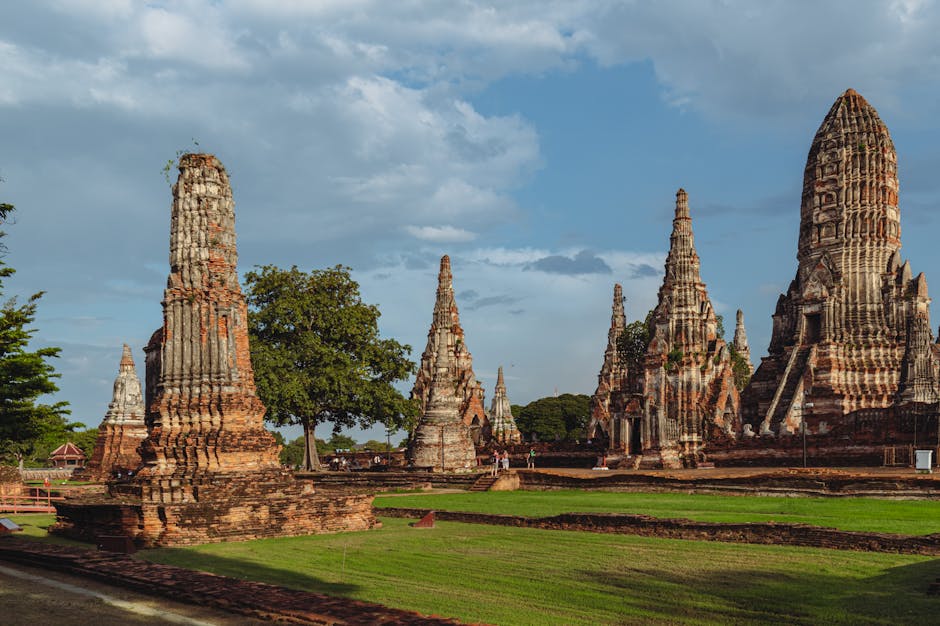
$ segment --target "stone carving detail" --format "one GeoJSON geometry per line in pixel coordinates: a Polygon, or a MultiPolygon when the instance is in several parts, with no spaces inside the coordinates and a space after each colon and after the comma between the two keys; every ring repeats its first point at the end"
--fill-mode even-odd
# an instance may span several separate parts
{"type": "Polygon", "coordinates": [[[493,440],[505,444],[511,444],[520,443],[522,439],[521,435],[511,411],[511,405],[507,393],[502,366],[499,366],[497,380],[489,414],[493,440]]]}
{"type": "Polygon", "coordinates": [[[129,471],[136,471],[142,462],[137,449],[148,434],[144,419],[145,410],[140,381],[137,374],[130,347],[124,343],[118,374],[113,385],[113,395],[104,419],[100,425],[95,447],[88,465],[80,473],[83,479],[95,481],[108,480],[120,473],[126,476],[129,471]]]}
{"type": "Polygon", "coordinates": [[[643,384],[646,401],[642,432],[643,466],[694,466],[703,460],[702,451],[705,442],[714,435],[731,434],[739,430],[736,423],[740,398],[735,387],[730,352],[724,341],[717,333],[717,319],[700,274],[700,261],[695,248],[687,195],[681,188],[676,195],[676,206],[669,251],[665,265],[665,276],[653,314],[651,340],[647,350],[643,384]]]}
{"type": "Polygon", "coordinates": [[[489,438],[491,429],[483,404],[484,392],[482,385],[476,379],[472,366],[472,357],[467,347],[454,295],[453,282],[449,255],[441,257],[436,300],[427,345],[422,355],[420,367],[410,396],[419,400],[421,413],[427,408],[431,383],[437,362],[445,351],[451,354],[451,374],[456,383],[456,392],[461,418],[470,429],[475,443],[489,438]],[[442,327],[448,331],[442,335],[438,332],[442,327]],[[441,343],[442,336],[447,338],[447,342],[441,343]]]}
{"type": "Polygon", "coordinates": [[[109,497],[91,496],[58,504],[59,519],[53,531],[93,542],[101,533],[131,536],[140,546],[173,545],[368,528],[376,524],[371,508],[371,496],[315,492],[311,483],[301,483],[279,465],[277,444],[263,426],[264,407],[256,394],[248,342],[246,305],[237,278],[234,205],[227,173],[214,155],[186,154],[179,160],[180,177],[173,188],[170,248],[170,272],[163,300],[164,323],[147,345],[147,396],[146,419],[149,434],[140,447],[143,466],[131,481],[109,483],[109,497]]]}
{"type": "Polygon", "coordinates": [[[796,275],[785,294],[780,295],[773,318],[773,331],[769,349],[743,395],[742,417],[762,432],[781,432],[782,421],[790,433],[799,428],[805,406],[808,420],[827,422],[827,430],[857,429],[845,420],[857,411],[867,412],[866,423],[886,427],[891,408],[904,403],[932,403],[937,401],[937,357],[929,326],[929,299],[923,274],[913,278],[910,264],[900,258],[900,223],[896,153],[890,134],[874,108],[851,88],[836,99],[819,128],[810,147],[804,174],[796,275]]]}
{"type": "MultiPolygon", "coordinates": [[[[442,350],[434,362],[434,371],[428,391],[428,398],[424,411],[412,437],[409,459],[417,467],[431,467],[435,471],[466,472],[476,467],[475,449],[469,428],[461,417],[459,400],[455,394],[455,382],[453,374],[453,356],[450,350],[442,350]]],[[[451,345],[451,327],[445,323],[438,323],[436,329],[436,344],[442,346],[451,345]]],[[[450,314],[446,311],[441,311],[441,316],[450,314]]]]}
{"type": "Polygon", "coordinates": [[[935,403],[939,400],[936,368],[938,363],[927,313],[919,310],[909,321],[905,354],[902,366],[898,397],[898,403],[935,403]]]}

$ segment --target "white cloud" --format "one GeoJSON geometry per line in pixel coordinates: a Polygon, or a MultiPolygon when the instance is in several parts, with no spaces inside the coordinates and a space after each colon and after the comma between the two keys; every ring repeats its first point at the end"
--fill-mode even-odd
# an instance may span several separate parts
{"type": "Polygon", "coordinates": [[[405,229],[409,234],[416,238],[428,241],[441,243],[454,242],[466,242],[474,240],[477,236],[476,233],[448,225],[443,226],[426,226],[422,227],[414,226],[406,226],[405,229]]]}
{"type": "MultiPolygon", "coordinates": [[[[661,277],[631,277],[630,266],[654,262],[661,268],[665,254],[641,254],[624,251],[601,251],[596,254],[614,269],[611,274],[571,276],[525,271],[526,264],[547,256],[575,256],[576,249],[476,248],[451,253],[455,290],[467,344],[474,357],[474,367],[489,395],[494,385],[497,366],[513,364],[513,385],[508,391],[513,402],[523,403],[551,393],[555,386],[562,390],[580,393],[593,393],[607,340],[613,283],[622,282],[631,320],[642,316],[652,307],[661,277]]],[[[412,345],[415,356],[419,356],[425,345],[435,297],[437,266],[411,268],[402,260],[391,260],[388,264],[367,273],[357,273],[365,302],[377,302],[382,308],[382,332],[412,345]]]]}
{"type": "MultiPolygon", "coordinates": [[[[906,111],[931,123],[940,53],[938,6],[920,1],[816,3],[810,16],[802,3],[744,1],[635,3],[610,0],[518,0],[513,3],[259,0],[179,0],[160,2],[57,0],[50,3],[10,3],[0,27],[0,160],[9,189],[28,188],[16,201],[68,233],[37,226],[30,241],[25,219],[16,234],[53,269],[42,275],[40,262],[25,266],[17,277],[62,281],[60,267],[74,262],[75,285],[57,284],[42,303],[70,308],[69,294],[87,302],[115,304],[101,266],[141,267],[164,257],[167,196],[158,169],[181,143],[198,136],[206,149],[218,152],[234,177],[242,250],[254,245],[275,256],[290,245],[319,260],[330,245],[343,254],[335,259],[362,267],[368,257],[422,245],[487,241],[494,230],[526,212],[512,197],[542,166],[540,129],[523,115],[489,113],[474,97],[496,81],[574,69],[583,64],[650,63],[666,100],[677,106],[735,122],[772,124],[810,106],[816,115],[845,87],[856,86],[881,109],[890,109],[901,87],[921,89],[923,96],[906,111]],[[68,239],[49,247],[48,238],[68,239]]],[[[530,382],[517,393],[521,401],[554,388],[590,390],[606,334],[611,283],[623,280],[633,310],[645,312],[652,304],[663,255],[606,250],[596,253],[612,274],[568,275],[522,271],[525,266],[554,255],[574,259],[583,248],[551,247],[540,233],[529,247],[479,247],[455,258],[460,288],[473,288],[488,305],[465,312],[469,340],[484,372],[514,357],[530,382]],[[528,320],[522,330],[513,316],[528,320]]],[[[387,317],[422,346],[427,327],[411,328],[416,304],[434,298],[429,270],[413,257],[374,270],[376,275],[403,271],[407,281],[366,281],[387,317]]],[[[122,333],[147,338],[159,315],[135,312],[122,333]]],[[[157,303],[164,276],[142,285],[157,303]]],[[[89,337],[108,345],[118,337],[89,337]]]]}

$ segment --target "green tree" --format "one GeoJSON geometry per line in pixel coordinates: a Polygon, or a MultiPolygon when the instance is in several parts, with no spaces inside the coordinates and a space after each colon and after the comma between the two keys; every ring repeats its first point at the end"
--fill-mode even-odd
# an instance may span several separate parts
{"type": "Polygon", "coordinates": [[[303,435],[289,442],[284,444],[280,453],[279,459],[282,464],[294,467],[301,467],[303,463],[304,451],[305,444],[303,435]]]}
{"type": "Polygon", "coordinates": [[[334,433],[331,438],[327,443],[331,451],[352,449],[358,445],[356,441],[352,437],[338,433],[334,433]]]}
{"type": "Polygon", "coordinates": [[[653,325],[653,310],[650,310],[643,321],[637,320],[626,325],[617,342],[617,349],[621,362],[626,364],[629,369],[636,369],[643,364],[652,335],[653,325]]]}
{"type": "Polygon", "coordinates": [[[274,437],[276,444],[282,446],[286,445],[286,441],[282,433],[276,430],[265,430],[274,437]]]}
{"type": "MultiPolygon", "coordinates": [[[[30,350],[29,343],[36,330],[28,327],[34,322],[38,303],[44,292],[38,292],[27,299],[26,303],[20,305],[15,297],[8,299],[0,305],[0,458],[22,462],[37,456],[36,446],[40,439],[53,433],[66,431],[65,415],[69,413],[66,401],[49,404],[39,402],[39,397],[59,391],[53,380],[59,376],[48,360],[59,356],[60,348],[47,347],[30,350]]],[[[14,210],[11,204],[0,203],[0,224],[6,223],[14,210]]],[[[16,272],[0,260],[0,294],[3,288],[3,280],[16,272]]],[[[1,239],[6,233],[0,232],[1,239]]]]}
{"type": "Polygon", "coordinates": [[[590,397],[583,394],[566,394],[555,397],[547,397],[536,400],[524,406],[516,406],[513,413],[520,431],[528,438],[534,433],[541,441],[552,441],[558,439],[574,440],[582,438],[590,415],[590,397]]]}
{"type": "Polygon", "coordinates": [[[731,358],[734,383],[739,392],[743,390],[749,383],[751,376],[750,363],[735,349],[733,345],[729,345],[730,354],[731,358]]]}
{"type": "Polygon", "coordinates": [[[386,452],[390,450],[388,442],[376,440],[367,440],[363,445],[363,449],[366,450],[376,452],[386,452]]]}
{"type": "Polygon", "coordinates": [[[86,461],[90,460],[94,450],[98,435],[98,428],[86,428],[82,425],[83,430],[74,430],[68,438],[85,453],[86,461]]]}
{"type": "Polygon", "coordinates": [[[351,278],[349,268],[341,266],[304,273],[295,266],[288,270],[264,265],[248,273],[245,278],[248,293],[251,351],[259,396],[268,408],[267,420],[278,425],[301,424],[305,438],[304,470],[320,470],[314,432],[317,425],[331,422],[334,433],[357,425],[366,428],[378,422],[392,429],[410,429],[417,418],[417,404],[405,398],[393,385],[414,374],[416,366],[408,357],[411,348],[392,339],[381,339],[378,327],[379,309],[361,301],[358,284],[351,278]]]}

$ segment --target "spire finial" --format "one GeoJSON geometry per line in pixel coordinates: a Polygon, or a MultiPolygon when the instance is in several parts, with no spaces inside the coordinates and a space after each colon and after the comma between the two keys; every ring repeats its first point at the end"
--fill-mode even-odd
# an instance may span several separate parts
{"type": "Polygon", "coordinates": [[[449,285],[452,280],[451,264],[449,255],[443,255],[440,260],[439,283],[441,285],[449,285]]]}
{"type": "Polygon", "coordinates": [[[129,345],[125,343],[123,346],[122,357],[119,365],[120,369],[124,369],[129,367],[132,368],[135,366],[132,354],[132,351],[129,345]]]}
{"type": "Polygon", "coordinates": [[[676,194],[676,199],[675,218],[689,218],[690,216],[688,202],[688,193],[681,187],[676,194]]]}

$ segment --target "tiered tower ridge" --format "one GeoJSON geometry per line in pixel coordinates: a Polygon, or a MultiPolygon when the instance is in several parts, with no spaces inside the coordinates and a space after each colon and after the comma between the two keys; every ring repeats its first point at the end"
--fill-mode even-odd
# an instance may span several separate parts
{"type": "Polygon", "coordinates": [[[454,294],[452,270],[449,256],[445,255],[441,259],[436,298],[427,345],[422,355],[421,363],[411,395],[418,400],[422,413],[427,407],[431,382],[437,362],[445,351],[450,352],[451,374],[455,381],[460,415],[464,422],[470,429],[475,442],[489,437],[490,427],[483,404],[484,391],[474,374],[471,354],[468,350],[454,294]],[[437,331],[443,328],[448,331],[442,335],[437,331]],[[446,337],[446,342],[442,343],[440,337],[446,337]]]}
{"type": "Polygon", "coordinates": [[[647,399],[642,431],[644,464],[665,466],[694,465],[701,461],[701,451],[707,438],[714,432],[732,433],[739,400],[734,384],[730,354],[723,339],[717,335],[717,319],[700,274],[700,260],[695,248],[687,193],[680,188],[677,193],[670,247],[665,264],[665,274],[653,315],[652,337],[646,355],[644,390],[647,399]]]}
{"type": "Polygon", "coordinates": [[[626,319],[622,287],[619,283],[614,285],[610,328],[608,332],[608,343],[604,353],[604,358],[598,377],[598,384],[591,400],[591,415],[587,431],[588,438],[597,437],[599,428],[610,438],[612,434],[611,421],[623,403],[617,401],[626,384],[627,368],[621,362],[618,345],[622,334],[626,326],[626,319]]]}

